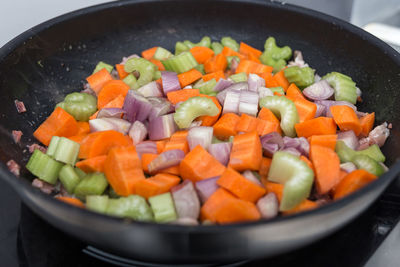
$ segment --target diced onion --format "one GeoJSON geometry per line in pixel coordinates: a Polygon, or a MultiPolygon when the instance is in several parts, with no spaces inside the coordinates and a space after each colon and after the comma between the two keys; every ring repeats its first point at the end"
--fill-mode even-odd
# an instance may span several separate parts
{"type": "Polygon", "coordinates": [[[213,127],[209,127],[202,126],[198,127],[194,127],[189,130],[187,138],[190,150],[194,149],[197,145],[198,145],[202,146],[205,150],[209,150],[208,149],[211,144],[213,135],[213,127]]]}

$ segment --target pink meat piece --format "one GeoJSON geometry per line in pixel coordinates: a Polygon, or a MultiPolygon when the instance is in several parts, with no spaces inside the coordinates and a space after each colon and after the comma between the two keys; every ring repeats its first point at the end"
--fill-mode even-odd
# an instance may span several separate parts
{"type": "Polygon", "coordinates": [[[29,150],[30,153],[33,153],[35,149],[39,149],[41,152],[45,153],[47,152],[47,148],[44,147],[36,143],[35,143],[31,145],[29,145],[27,146],[29,150]]]}
{"type": "Polygon", "coordinates": [[[37,178],[32,181],[32,186],[37,188],[41,190],[43,193],[50,194],[55,190],[55,187],[52,185],[37,178]]]}
{"type": "Polygon", "coordinates": [[[18,100],[13,101],[15,102],[15,105],[19,114],[20,113],[26,112],[26,110],[25,106],[23,102],[18,100]]]}
{"type": "Polygon", "coordinates": [[[20,141],[23,134],[22,131],[17,130],[13,130],[12,133],[13,138],[15,143],[18,144],[20,141]]]}
{"type": "Polygon", "coordinates": [[[380,147],[382,147],[389,136],[390,134],[390,128],[391,124],[387,125],[389,124],[386,122],[380,125],[375,127],[369,134],[368,137],[360,139],[359,143],[360,143],[358,150],[362,150],[374,144],[376,144],[380,147]]]}
{"type": "Polygon", "coordinates": [[[10,172],[17,176],[21,175],[20,174],[20,168],[19,164],[17,164],[14,160],[10,159],[12,160],[9,160],[6,164],[10,172]]]}

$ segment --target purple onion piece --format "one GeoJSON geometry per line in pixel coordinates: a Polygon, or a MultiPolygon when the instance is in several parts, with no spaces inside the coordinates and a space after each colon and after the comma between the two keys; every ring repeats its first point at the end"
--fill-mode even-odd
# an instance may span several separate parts
{"type": "Polygon", "coordinates": [[[359,144],[359,141],[357,137],[353,131],[352,130],[348,130],[350,131],[340,132],[337,135],[337,140],[341,140],[342,141],[350,148],[354,150],[358,148],[359,144]]]}
{"type": "Polygon", "coordinates": [[[198,145],[202,146],[205,150],[209,150],[208,149],[211,144],[213,135],[213,127],[209,127],[201,126],[199,127],[195,127],[191,128],[188,132],[187,139],[190,150],[194,149],[197,145],[198,145]]]}
{"type": "Polygon", "coordinates": [[[310,99],[315,100],[324,100],[328,99],[334,94],[334,90],[329,84],[326,80],[319,80],[321,81],[317,82],[306,88],[302,91],[305,96],[310,99]]]}
{"type": "Polygon", "coordinates": [[[240,98],[239,107],[238,112],[239,110],[239,114],[247,114],[252,116],[256,116],[258,112],[258,106],[259,98],[258,93],[250,91],[241,91],[240,94],[240,98]]]}
{"type": "Polygon", "coordinates": [[[219,176],[217,177],[211,178],[202,180],[195,183],[195,186],[199,196],[202,203],[205,203],[207,200],[219,187],[216,182],[221,177],[219,176]]]}
{"type": "Polygon", "coordinates": [[[279,149],[279,148],[278,144],[274,143],[266,143],[264,144],[263,145],[263,154],[268,157],[272,157],[274,153],[276,153],[279,149]]]}
{"type": "Polygon", "coordinates": [[[292,147],[297,148],[299,145],[300,147],[300,140],[299,142],[298,138],[293,138],[285,136],[283,138],[284,148],[292,147]]]}
{"type": "Polygon", "coordinates": [[[145,141],[138,143],[136,146],[136,150],[140,158],[141,158],[141,155],[146,153],[153,154],[158,154],[157,146],[156,142],[150,141],[145,141]]]}
{"type": "Polygon", "coordinates": [[[226,93],[227,94],[229,90],[227,89],[225,89],[221,91],[216,95],[218,96],[216,96],[220,104],[223,105],[226,97],[226,93]]]}
{"type": "Polygon", "coordinates": [[[357,169],[356,165],[351,162],[348,162],[340,164],[340,169],[348,173],[349,173],[357,169]]]}
{"type": "Polygon", "coordinates": [[[321,104],[315,103],[317,107],[316,114],[315,113],[315,118],[323,116],[325,116],[326,112],[326,106],[321,104]]]}
{"type": "Polygon", "coordinates": [[[157,82],[153,81],[139,88],[138,91],[141,94],[145,97],[162,97],[163,95],[161,87],[157,82]]]}
{"type": "Polygon", "coordinates": [[[272,155],[280,149],[284,147],[284,144],[282,136],[278,133],[276,132],[272,132],[268,134],[262,136],[260,140],[264,151],[264,155],[267,156],[271,157],[272,155]]]}
{"type": "Polygon", "coordinates": [[[248,77],[248,82],[247,80],[248,85],[248,89],[249,91],[258,92],[258,89],[261,87],[265,87],[265,80],[256,74],[249,74],[248,77]]]}
{"type": "Polygon", "coordinates": [[[181,88],[177,74],[174,72],[166,71],[162,71],[161,74],[162,86],[164,94],[165,96],[169,92],[170,92],[182,89],[181,88]]]}
{"type": "Polygon", "coordinates": [[[248,170],[247,170],[243,172],[242,175],[244,177],[255,184],[259,186],[264,187],[261,183],[259,179],[254,175],[252,171],[248,170]]]}
{"type": "Polygon", "coordinates": [[[220,78],[222,79],[219,79],[217,83],[213,89],[214,91],[219,92],[220,92],[233,84],[233,82],[229,80],[227,80],[220,78]]]}
{"type": "Polygon", "coordinates": [[[293,147],[287,147],[289,148],[285,148],[280,151],[282,151],[290,153],[296,156],[301,156],[301,155],[300,151],[293,147]]]}
{"type": "Polygon", "coordinates": [[[240,92],[241,91],[228,89],[223,104],[223,110],[222,114],[229,113],[235,113],[237,114],[239,110],[240,96],[240,92]]]}
{"type": "Polygon", "coordinates": [[[132,125],[129,131],[128,135],[132,138],[134,145],[135,145],[143,141],[146,137],[148,132],[146,127],[143,123],[139,121],[135,121],[132,125]]]}
{"type": "Polygon", "coordinates": [[[258,200],[256,205],[263,219],[269,219],[273,218],[277,216],[279,211],[279,205],[278,200],[275,194],[271,192],[266,195],[258,200]]]}
{"type": "Polygon", "coordinates": [[[124,113],[124,110],[120,108],[102,108],[98,113],[96,118],[121,118],[124,113]]]}
{"type": "Polygon", "coordinates": [[[169,150],[162,153],[157,156],[154,160],[149,163],[148,168],[148,169],[150,173],[154,173],[160,170],[170,167],[178,165],[184,157],[185,156],[184,152],[180,149],[172,149],[174,150],[169,150]]]}
{"type": "Polygon", "coordinates": [[[114,130],[120,132],[124,134],[127,134],[131,126],[131,123],[125,120],[116,118],[102,118],[98,119],[94,119],[89,121],[90,132],[94,132],[99,131],[114,130]]]}
{"type": "Polygon", "coordinates": [[[225,143],[221,143],[211,144],[208,149],[209,153],[222,164],[226,167],[229,161],[232,144],[231,142],[223,142],[225,143]]]}
{"type": "Polygon", "coordinates": [[[330,111],[330,107],[332,106],[341,105],[345,105],[351,107],[354,111],[358,111],[357,110],[356,106],[346,101],[342,101],[324,100],[316,100],[315,103],[317,104],[324,105],[326,108],[326,112],[325,116],[328,117],[332,117],[332,115],[330,111]]]}
{"type": "Polygon", "coordinates": [[[303,155],[307,157],[309,156],[310,145],[308,141],[305,137],[299,137],[298,139],[300,143],[300,144],[297,148],[298,151],[303,155]]]}
{"type": "Polygon", "coordinates": [[[158,117],[156,117],[149,121],[148,129],[149,135],[149,139],[152,140],[159,140],[171,137],[172,134],[177,131],[178,128],[174,120],[173,114],[169,114],[158,117]]]}
{"type": "Polygon", "coordinates": [[[236,71],[237,66],[238,68],[239,63],[236,58],[234,58],[231,60],[230,69],[234,74],[236,71]]]}
{"type": "Polygon", "coordinates": [[[152,107],[148,118],[151,120],[156,117],[158,117],[169,113],[174,111],[174,107],[173,106],[166,98],[160,97],[149,97],[148,100],[152,105],[152,107]]]}
{"type": "Polygon", "coordinates": [[[190,180],[185,180],[183,183],[172,188],[171,191],[175,206],[178,218],[190,218],[196,220],[198,219],[200,211],[200,202],[193,184],[190,180]]]}
{"type": "Polygon", "coordinates": [[[149,115],[152,108],[152,104],[144,97],[140,94],[133,90],[129,90],[127,95],[126,95],[123,107],[123,109],[125,112],[124,118],[129,121],[133,122],[137,120],[142,121],[142,122],[147,119],[149,115]]]}
{"type": "Polygon", "coordinates": [[[237,82],[239,83],[234,83],[230,86],[225,89],[228,89],[233,90],[237,90],[241,91],[244,90],[248,90],[248,83],[246,82],[237,82]]]}

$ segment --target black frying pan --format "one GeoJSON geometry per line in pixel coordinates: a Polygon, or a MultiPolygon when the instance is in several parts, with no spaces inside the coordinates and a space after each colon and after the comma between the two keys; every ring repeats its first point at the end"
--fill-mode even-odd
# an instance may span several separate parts
{"type": "Polygon", "coordinates": [[[0,134],[0,176],[12,186],[31,209],[53,225],[66,232],[93,245],[117,254],[138,259],[164,262],[225,261],[274,255],[305,245],[331,233],[357,216],[375,200],[400,171],[400,163],[395,163],[400,153],[399,121],[400,117],[400,57],[392,48],[364,31],[345,22],[323,14],[294,6],[261,1],[153,1],[114,2],[77,11],[46,22],[22,34],[0,49],[0,134]],[[394,125],[384,150],[390,170],[373,183],[353,195],[313,211],[266,221],[223,226],[210,226],[188,227],[135,222],[108,217],[70,206],[55,200],[31,187],[30,182],[33,177],[23,168],[20,179],[10,174],[3,163],[12,158],[23,166],[30,154],[25,151],[25,145],[33,143],[32,133],[64,95],[80,88],[82,79],[88,75],[99,60],[117,64],[122,57],[156,45],[172,50],[176,41],[187,40],[197,41],[206,34],[215,40],[227,35],[261,49],[267,36],[274,36],[280,44],[285,44],[302,51],[306,61],[322,75],[331,71],[339,71],[351,76],[364,93],[360,111],[375,111],[378,124],[388,119],[394,125]],[[14,145],[9,132],[14,129],[21,129],[24,134],[21,145],[14,145]],[[24,101],[29,112],[17,114],[14,104],[15,98],[24,101]]]}

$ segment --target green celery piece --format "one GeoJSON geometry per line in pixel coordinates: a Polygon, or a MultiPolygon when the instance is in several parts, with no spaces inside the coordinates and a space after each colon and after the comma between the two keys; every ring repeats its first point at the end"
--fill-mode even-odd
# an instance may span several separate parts
{"type": "Polygon", "coordinates": [[[135,88],[138,89],[137,85],[135,84],[137,84],[137,80],[135,76],[131,73],[127,75],[122,81],[128,85],[131,89],[135,88]]]}
{"type": "Polygon", "coordinates": [[[378,162],[382,162],[383,163],[386,159],[384,155],[381,151],[378,145],[374,144],[367,148],[356,152],[359,155],[364,155],[368,156],[378,162]]]}
{"type": "Polygon", "coordinates": [[[57,136],[53,136],[51,139],[50,143],[47,149],[46,154],[51,157],[54,157],[54,155],[56,151],[58,143],[60,139],[61,138],[57,136]]]}
{"type": "Polygon", "coordinates": [[[83,178],[87,175],[84,171],[77,167],[74,168],[76,174],[82,179],[83,178]]]}
{"type": "Polygon", "coordinates": [[[204,65],[203,64],[199,64],[193,68],[195,68],[195,69],[202,73],[202,75],[205,75],[206,73],[204,67],[204,65]]]}
{"type": "Polygon", "coordinates": [[[166,49],[162,47],[158,47],[156,50],[155,54],[154,54],[153,58],[159,60],[164,60],[173,56],[173,54],[169,51],[166,49]]]}
{"type": "Polygon", "coordinates": [[[353,157],[352,162],[356,165],[358,169],[363,169],[377,176],[378,176],[382,175],[385,171],[383,167],[376,161],[370,157],[365,155],[360,154],[353,157]]]}
{"type": "Polygon", "coordinates": [[[64,137],[60,137],[58,143],[57,142],[57,147],[54,153],[54,159],[60,162],[61,162],[68,164],[73,165],[75,164],[78,157],[79,152],[80,148],[80,144],[69,139],[64,137]]]}
{"type": "Polygon", "coordinates": [[[190,70],[197,66],[198,64],[196,60],[190,52],[182,52],[180,54],[162,61],[161,61],[167,71],[173,71],[179,74],[190,70]]]}
{"type": "Polygon", "coordinates": [[[337,101],[347,101],[353,104],[356,104],[357,100],[357,93],[356,84],[349,76],[342,74],[338,72],[331,72],[322,77],[322,79],[326,80],[334,89],[334,94],[336,102],[337,101]]]}
{"type": "Polygon", "coordinates": [[[221,43],[222,45],[230,48],[234,50],[235,51],[239,51],[239,43],[238,45],[237,41],[230,37],[225,37],[221,38],[221,43]]]}
{"type": "Polygon", "coordinates": [[[111,72],[112,71],[114,67],[111,65],[104,62],[100,61],[96,66],[93,72],[93,74],[103,69],[104,68],[109,72],[111,72]]]}
{"type": "Polygon", "coordinates": [[[185,39],[184,44],[190,49],[196,46],[201,46],[210,48],[211,44],[211,38],[207,36],[204,36],[201,40],[201,41],[197,43],[193,43],[190,41],[186,40],[185,39]]]}
{"type": "Polygon", "coordinates": [[[286,66],[286,60],[288,60],[292,55],[292,51],[290,47],[286,46],[282,47],[278,47],[276,44],[276,41],[274,37],[269,37],[265,42],[264,47],[264,51],[260,58],[261,63],[271,66],[274,68],[273,72],[277,72],[280,70],[285,66],[286,66]]]}
{"type": "Polygon", "coordinates": [[[259,59],[260,59],[261,63],[269,66],[273,67],[273,71],[274,73],[278,72],[283,68],[285,67],[287,63],[284,59],[280,59],[276,60],[272,58],[268,52],[263,52],[259,59]]]}
{"type": "Polygon", "coordinates": [[[81,180],[75,188],[74,193],[78,198],[83,199],[88,195],[100,195],[104,192],[108,185],[107,179],[105,177],[103,173],[93,173],[89,174],[81,180]]]}
{"type": "Polygon", "coordinates": [[[86,208],[89,210],[94,211],[100,213],[106,213],[107,208],[109,200],[109,197],[105,195],[89,195],[87,196],[86,197],[86,208]]]}
{"type": "Polygon", "coordinates": [[[188,128],[194,119],[200,116],[206,115],[211,116],[215,116],[219,113],[219,109],[215,104],[210,98],[197,96],[198,97],[192,97],[180,104],[176,110],[174,114],[174,119],[178,127],[182,129],[184,128],[188,128]]]}
{"type": "Polygon", "coordinates": [[[228,65],[228,69],[231,69],[231,63],[234,58],[238,63],[240,62],[240,58],[237,56],[229,56],[225,58],[227,58],[228,65]]]}
{"type": "Polygon", "coordinates": [[[164,223],[177,220],[177,215],[175,209],[173,200],[170,192],[169,192],[162,194],[151,197],[148,200],[153,211],[155,219],[156,222],[163,223],[164,223]]]}
{"type": "Polygon", "coordinates": [[[182,52],[189,51],[190,49],[189,47],[182,42],[177,42],[175,46],[175,55],[178,55],[182,53],[182,52]]]}
{"type": "Polygon", "coordinates": [[[285,211],[293,208],[309,197],[313,183],[314,177],[314,173],[308,165],[298,157],[283,151],[278,151],[273,156],[268,176],[268,181],[276,182],[284,185],[282,199],[280,205],[280,211],[285,211]]]}
{"type": "Polygon", "coordinates": [[[229,76],[229,79],[233,81],[235,83],[243,82],[247,82],[248,78],[246,73],[244,72],[240,72],[242,73],[237,73],[229,76]]]}
{"type": "Polygon", "coordinates": [[[136,195],[131,195],[127,197],[122,197],[118,199],[109,199],[106,211],[106,214],[118,217],[133,218],[131,219],[142,221],[153,221],[154,219],[153,214],[151,209],[144,198],[140,196],[136,195]]]}
{"type": "Polygon", "coordinates": [[[198,89],[199,89],[200,93],[200,94],[211,95],[209,96],[214,96],[217,94],[213,89],[216,85],[217,83],[215,79],[215,78],[212,79],[206,82],[204,82],[193,87],[193,88],[198,89]]]}
{"type": "Polygon", "coordinates": [[[76,173],[75,169],[71,165],[65,164],[61,169],[59,173],[59,179],[63,186],[67,191],[69,194],[73,194],[74,190],[76,186],[80,181],[81,180],[80,176],[76,173]]]}
{"type": "Polygon", "coordinates": [[[157,80],[161,78],[161,71],[155,71],[153,76],[153,80],[157,80]]]}
{"type": "Polygon", "coordinates": [[[283,96],[266,96],[261,98],[259,102],[260,108],[265,107],[271,110],[277,117],[281,119],[280,125],[285,135],[291,137],[296,137],[295,124],[299,122],[299,116],[295,105],[293,101],[283,96]]]}
{"type": "Polygon", "coordinates": [[[97,111],[97,100],[95,96],[85,93],[74,92],[74,93],[69,94],[65,97],[64,101],[57,104],[56,107],[60,107],[73,116],[76,120],[81,121],[88,121],[90,116],[97,111]]]}
{"type": "Polygon", "coordinates": [[[293,66],[286,68],[284,71],[285,76],[289,82],[290,83],[294,83],[301,89],[303,89],[313,84],[314,82],[314,76],[315,70],[310,68],[311,67],[305,67],[301,68],[297,66],[293,66]]]}
{"type": "Polygon", "coordinates": [[[41,150],[36,149],[31,156],[26,166],[26,167],[32,174],[36,176],[40,179],[44,181],[54,185],[57,181],[58,176],[61,169],[64,164],[57,161],[53,159],[49,156],[40,151],[41,150]]]}
{"type": "Polygon", "coordinates": [[[138,71],[140,74],[140,76],[133,88],[137,89],[150,82],[153,80],[154,73],[158,70],[156,65],[147,60],[143,58],[130,58],[125,64],[124,68],[126,72],[131,73],[134,71],[138,71]]]}
{"type": "Polygon", "coordinates": [[[221,53],[223,49],[223,45],[221,43],[217,42],[212,42],[211,44],[211,48],[214,52],[215,56],[216,55],[221,53]]]}
{"type": "Polygon", "coordinates": [[[273,87],[269,88],[274,94],[275,92],[281,94],[281,95],[285,95],[285,92],[283,88],[279,86],[277,87],[273,87]]]}
{"type": "Polygon", "coordinates": [[[353,158],[357,155],[363,155],[368,156],[378,162],[383,162],[385,161],[385,157],[381,151],[378,145],[375,144],[363,150],[357,151],[354,150],[348,147],[343,141],[339,140],[338,140],[336,144],[335,150],[338,155],[340,159],[341,163],[350,162],[352,162],[353,158]]]}

